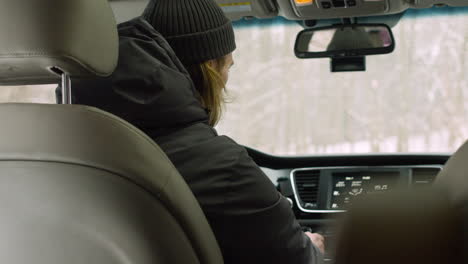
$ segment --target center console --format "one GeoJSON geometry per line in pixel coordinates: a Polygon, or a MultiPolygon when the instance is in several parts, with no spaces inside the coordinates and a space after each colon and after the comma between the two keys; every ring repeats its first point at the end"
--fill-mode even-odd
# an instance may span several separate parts
{"type": "Polygon", "coordinates": [[[325,237],[326,245],[325,263],[330,263],[333,261],[334,245],[336,239],[336,235],[333,226],[335,217],[339,217],[341,213],[346,212],[347,208],[352,205],[354,199],[360,197],[365,199],[365,195],[383,193],[398,189],[413,188],[417,188],[430,185],[435,180],[436,176],[443,167],[439,165],[427,165],[423,166],[384,166],[362,167],[324,167],[295,169],[290,172],[290,181],[294,197],[292,205],[296,212],[299,220],[305,231],[316,232],[321,234],[325,237]]]}
{"type": "Polygon", "coordinates": [[[415,188],[430,185],[435,178],[442,166],[402,166],[362,167],[337,167],[315,168],[305,168],[292,170],[290,177],[295,200],[295,204],[299,210],[305,213],[336,213],[345,212],[346,208],[350,206],[355,198],[370,194],[387,192],[399,188],[415,188]]]}

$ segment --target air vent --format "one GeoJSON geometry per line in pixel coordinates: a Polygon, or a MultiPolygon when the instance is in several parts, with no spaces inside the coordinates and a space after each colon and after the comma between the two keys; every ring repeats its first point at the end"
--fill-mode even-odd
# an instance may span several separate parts
{"type": "Polygon", "coordinates": [[[431,185],[434,181],[437,175],[440,171],[442,169],[438,168],[414,168],[412,171],[412,183],[413,187],[417,188],[420,187],[427,186],[431,185]]]}
{"type": "Polygon", "coordinates": [[[296,189],[300,205],[305,209],[315,209],[319,206],[317,205],[318,201],[318,196],[320,176],[320,170],[305,170],[301,171],[296,171],[294,174],[294,182],[296,189]]]}

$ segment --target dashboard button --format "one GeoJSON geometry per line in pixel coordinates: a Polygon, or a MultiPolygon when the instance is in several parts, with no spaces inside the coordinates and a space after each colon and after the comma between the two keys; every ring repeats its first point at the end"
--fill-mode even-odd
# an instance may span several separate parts
{"type": "Polygon", "coordinates": [[[317,204],[313,203],[306,203],[302,206],[306,209],[315,209],[317,206],[317,204]]]}
{"type": "Polygon", "coordinates": [[[323,9],[327,9],[331,8],[332,4],[331,6],[331,2],[326,1],[322,1],[321,4],[323,9]]]}
{"type": "Polygon", "coordinates": [[[348,7],[352,7],[356,6],[356,1],[354,0],[349,0],[346,2],[348,7]]]}
{"type": "Polygon", "coordinates": [[[333,0],[332,3],[333,1],[333,6],[336,7],[345,7],[345,1],[343,0],[333,0]]]}

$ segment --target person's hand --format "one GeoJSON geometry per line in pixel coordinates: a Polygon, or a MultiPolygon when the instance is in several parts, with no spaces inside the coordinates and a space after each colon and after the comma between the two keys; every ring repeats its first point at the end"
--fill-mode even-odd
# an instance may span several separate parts
{"type": "Polygon", "coordinates": [[[321,235],[316,233],[306,232],[304,233],[309,237],[311,241],[322,253],[323,254],[325,254],[325,250],[324,237],[321,235]]]}

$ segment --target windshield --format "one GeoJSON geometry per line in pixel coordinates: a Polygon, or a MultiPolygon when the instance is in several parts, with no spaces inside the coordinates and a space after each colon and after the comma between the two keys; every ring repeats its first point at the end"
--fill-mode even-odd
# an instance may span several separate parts
{"type": "MultiPolygon", "coordinates": [[[[243,145],[258,149],[264,152],[279,155],[349,154],[356,153],[411,153],[454,152],[468,137],[468,8],[438,8],[407,11],[393,30],[396,42],[395,51],[391,54],[366,57],[367,72],[330,73],[329,59],[297,59],[294,55],[293,48],[296,36],[302,28],[298,23],[280,18],[267,20],[246,20],[234,22],[238,48],[234,54],[235,64],[230,73],[230,79],[227,86],[229,100],[223,118],[217,128],[220,134],[228,135],[243,145]]],[[[0,102],[24,102],[55,103],[54,85],[0,88],[0,102]]]]}
{"type": "Polygon", "coordinates": [[[396,49],[392,54],[367,57],[367,72],[330,73],[330,59],[315,59],[301,60],[296,58],[292,52],[297,33],[303,28],[296,23],[279,19],[264,21],[242,21],[234,23],[238,47],[234,55],[235,61],[227,88],[230,100],[223,119],[217,127],[220,133],[228,135],[242,144],[269,153],[281,155],[294,155],[362,153],[454,152],[468,137],[468,8],[440,8],[425,10],[409,10],[393,29],[396,41],[396,49]]]}

